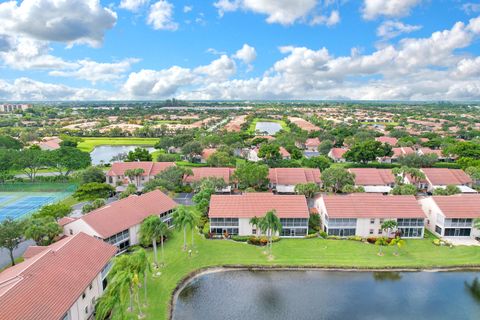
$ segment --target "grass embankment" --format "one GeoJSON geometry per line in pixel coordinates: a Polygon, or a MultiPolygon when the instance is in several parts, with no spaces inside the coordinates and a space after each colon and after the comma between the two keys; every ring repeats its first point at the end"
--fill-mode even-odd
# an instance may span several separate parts
{"type": "Polygon", "coordinates": [[[15,182],[13,183],[8,183],[0,184],[0,192],[71,192],[75,191],[76,187],[75,183],[68,182],[64,183],[60,182],[15,182]]]}
{"type": "Polygon", "coordinates": [[[250,134],[255,134],[256,130],[256,126],[257,122],[272,122],[280,124],[283,130],[287,132],[290,132],[290,129],[287,124],[283,120],[271,119],[258,118],[254,118],[250,124],[247,130],[247,133],[250,134]]]}
{"type": "Polygon", "coordinates": [[[131,145],[146,146],[152,146],[158,142],[158,138],[133,138],[123,137],[119,138],[101,137],[88,137],[83,139],[82,137],[83,141],[79,143],[77,147],[82,151],[89,152],[93,151],[95,147],[104,145],[115,146],[131,145]]]}
{"type": "Polygon", "coordinates": [[[162,275],[156,278],[149,276],[148,289],[148,306],[145,311],[148,319],[168,319],[170,299],[177,284],[188,275],[194,271],[202,268],[218,266],[239,265],[278,266],[333,267],[346,268],[419,268],[480,266],[480,248],[463,246],[451,248],[433,246],[431,239],[419,240],[406,240],[406,246],[401,249],[399,256],[393,256],[394,248],[390,247],[384,247],[385,256],[378,256],[378,247],[374,245],[360,242],[345,240],[303,239],[283,239],[273,245],[274,260],[270,261],[264,253],[265,248],[259,247],[237,242],[220,240],[206,240],[197,235],[195,239],[195,246],[191,257],[181,249],[183,242],[183,236],[177,232],[172,238],[165,243],[166,266],[161,269],[162,275]]]}

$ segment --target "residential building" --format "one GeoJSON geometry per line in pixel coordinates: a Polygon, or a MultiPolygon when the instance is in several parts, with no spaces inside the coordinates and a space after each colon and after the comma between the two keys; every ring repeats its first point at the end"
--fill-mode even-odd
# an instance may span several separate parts
{"type": "Polygon", "coordinates": [[[190,185],[196,182],[198,182],[205,178],[219,178],[224,180],[227,186],[222,189],[216,191],[223,193],[230,193],[236,185],[233,181],[233,174],[236,168],[216,167],[195,167],[191,169],[193,174],[188,176],[184,178],[185,183],[190,184],[190,185]]]}
{"type": "Polygon", "coordinates": [[[269,171],[269,188],[277,193],[295,193],[295,187],[297,184],[314,183],[321,186],[321,174],[319,168],[270,168],[269,171]]]}
{"type": "Polygon", "coordinates": [[[207,163],[208,158],[214,153],[218,150],[215,148],[204,148],[200,156],[200,163],[207,163]]]}
{"type": "Polygon", "coordinates": [[[355,186],[358,187],[360,186],[364,188],[366,193],[381,193],[388,194],[395,185],[395,177],[392,173],[392,169],[361,168],[352,168],[347,170],[355,175],[355,186]]]}
{"type": "MultiPolygon", "coordinates": [[[[433,192],[437,188],[445,188],[449,185],[454,185],[458,187],[462,193],[476,193],[476,190],[472,189],[473,181],[464,171],[460,169],[438,168],[424,168],[420,170],[425,174],[425,179],[418,182],[416,182],[418,189],[424,190],[428,192],[433,192]]],[[[415,185],[415,181],[407,176],[407,182],[414,184],[415,185]]]]}
{"type": "Polygon", "coordinates": [[[426,148],[420,148],[417,150],[417,154],[422,155],[426,155],[435,154],[440,162],[450,162],[455,160],[455,157],[451,156],[447,156],[443,155],[443,151],[440,149],[434,149],[428,148],[424,147],[426,148]]]}
{"type": "Polygon", "coordinates": [[[291,155],[284,147],[280,146],[279,151],[282,159],[285,160],[289,160],[291,159],[291,155]]]}
{"type": "Polygon", "coordinates": [[[101,297],[106,286],[107,282],[106,278],[111,266],[110,261],[117,251],[115,247],[81,232],[73,236],[65,238],[49,246],[43,247],[30,247],[25,254],[25,261],[7,269],[0,274],[0,319],[20,320],[33,319],[47,319],[80,320],[92,319],[97,299],[101,297]]]}
{"type": "Polygon", "coordinates": [[[381,227],[385,220],[396,220],[398,224],[398,230],[404,238],[422,238],[424,233],[424,225],[425,215],[414,196],[400,196],[373,194],[357,193],[347,195],[329,195],[317,197],[315,204],[321,216],[324,231],[329,235],[344,237],[351,236],[372,237],[387,236],[393,236],[392,234],[387,235],[381,227]]]}
{"type": "Polygon", "coordinates": [[[321,143],[318,137],[316,138],[311,138],[307,139],[304,145],[304,149],[307,151],[313,152],[317,152],[319,147],[321,143]]]}
{"type": "Polygon", "coordinates": [[[414,154],[416,152],[410,147],[399,147],[397,148],[392,148],[393,154],[392,156],[382,157],[384,158],[379,158],[378,160],[383,163],[395,163],[397,162],[399,157],[402,157],[410,154],[414,154]]]}
{"type": "Polygon", "coordinates": [[[16,111],[22,111],[26,110],[32,106],[29,104],[0,104],[0,113],[12,113],[16,111]]]}
{"type": "Polygon", "coordinates": [[[139,190],[143,189],[143,185],[147,182],[155,178],[155,176],[167,168],[172,166],[176,166],[174,162],[116,162],[112,164],[111,169],[107,173],[106,182],[112,186],[116,187],[116,190],[120,192],[124,190],[128,184],[135,184],[139,190]],[[140,177],[131,179],[131,177],[126,176],[125,171],[133,169],[143,169],[143,172],[140,177]]]}
{"type": "Polygon", "coordinates": [[[42,151],[43,150],[50,151],[58,149],[61,147],[60,144],[62,141],[60,138],[56,137],[44,137],[38,144],[38,145],[42,151]]]}
{"type": "Polygon", "coordinates": [[[329,151],[328,156],[335,162],[346,162],[346,159],[342,156],[350,149],[346,148],[333,148],[329,151]]]}
{"type": "Polygon", "coordinates": [[[423,210],[427,217],[427,228],[438,236],[449,238],[468,238],[473,239],[480,236],[480,230],[473,228],[474,220],[480,218],[480,195],[476,194],[461,194],[450,196],[438,196],[426,197],[420,200],[423,210]]]}
{"type": "Polygon", "coordinates": [[[308,234],[308,227],[309,211],[305,197],[300,195],[277,195],[270,193],[246,193],[239,195],[212,195],[209,210],[210,228],[210,232],[216,237],[239,235],[245,236],[250,235],[259,235],[260,231],[257,226],[250,225],[250,219],[254,217],[262,218],[269,210],[275,210],[282,224],[282,230],[279,236],[286,237],[302,237],[308,234]]]}
{"type": "Polygon", "coordinates": [[[393,137],[383,136],[379,137],[378,136],[375,140],[382,143],[385,143],[393,147],[395,147],[397,145],[398,141],[398,139],[393,137]]]}
{"type": "Polygon", "coordinates": [[[82,216],[74,221],[63,224],[64,235],[73,235],[82,232],[88,234],[118,247],[119,252],[125,251],[128,247],[139,243],[139,234],[140,226],[144,219],[151,215],[159,215],[163,221],[170,226],[172,225],[171,214],[178,204],[158,189],[147,193],[139,196],[133,195],[128,197],[111,203],[82,216]]]}

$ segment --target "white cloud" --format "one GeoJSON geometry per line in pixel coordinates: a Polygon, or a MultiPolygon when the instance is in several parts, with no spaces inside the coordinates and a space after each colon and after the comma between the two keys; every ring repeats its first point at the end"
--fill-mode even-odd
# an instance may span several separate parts
{"type": "Polygon", "coordinates": [[[312,25],[325,25],[329,27],[338,24],[341,20],[339,11],[337,10],[333,10],[330,14],[329,16],[322,15],[316,16],[312,19],[311,24],[312,25]]]}
{"type": "Polygon", "coordinates": [[[249,44],[244,44],[242,48],[237,51],[233,56],[235,58],[240,60],[244,63],[248,65],[249,65],[256,59],[257,55],[255,48],[248,45],[249,44]]]}
{"type": "Polygon", "coordinates": [[[67,1],[51,0],[25,0],[17,4],[17,1],[9,1],[0,3],[0,34],[20,35],[38,40],[59,42],[66,43],[70,45],[77,44],[86,44],[96,47],[100,46],[103,41],[104,33],[115,25],[117,18],[116,13],[109,9],[102,7],[99,0],[71,0],[67,1]]]}
{"type": "Polygon", "coordinates": [[[405,24],[399,21],[393,21],[389,20],[382,23],[377,29],[377,36],[381,37],[384,40],[388,40],[396,37],[402,34],[409,33],[420,30],[423,27],[419,25],[411,25],[405,24]]]}
{"type": "Polygon", "coordinates": [[[130,69],[132,64],[137,63],[139,59],[126,59],[119,62],[109,63],[101,63],[90,60],[83,60],[77,61],[77,68],[74,70],[61,71],[57,70],[52,71],[48,74],[52,76],[69,77],[73,77],[79,79],[88,80],[94,84],[98,82],[107,82],[123,78],[125,73],[130,69]]]}
{"type": "Polygon", "coordinates": [[[466,3],[462,5],[462,9],[464,12],[468,14],[472,14],[480,12],[480,3],[466,3]]]}
{"type": "Polygon", "coordinates": [[[234,61],[226,55],[221,55],[220,58],[213,61],[209,64],[204,66],[200,66],[194,69],[194,74],[206,76],[201,80],[206,82],[215,81],[219,81],[226,80],[232,76],[236,73],[236,65],[234,61]]]}
{"type": "Polygon", "coordinates": [[[371,20],[381,16],[390,17],[400,17],[405,16],[410,14],[412,8],[420,4],[423,0],[364,0],[362,11],[364,19],[371,20]]]}
{"type": "Polygon", "coordinates": [[[147,23],[152,26],[156,30],[167,30],[174,31],[178,29],[178,24],[173,19],[173,10],[174,6],[169,2],[164,0],[160,0],[152,5],[150,7],[149,13],[147,19],[147,23]]]}
{"type": "Polygon", "coordinates": [[[138,11],[141,8],[147,4],[148,4],[149,0],[121,0],[120,4],[120,8],[128,10],[134,12],[138,11]]]}
{"type": "Polygon", "coordinates": [[[294,1],[288,0],[219,0],[213,4],[218,10],[219,15],[223,16],[225,12],[235,11],[241,9],[252,12],[267,15],[266,21],[269,23],[278,23],[284,25],[290,25],[299,20],[306,18],[309,13],[314,9],[317,4],[317,0],[298,0],[294,1]]]}
{"type": "Polygon", "coordinates": [[[183,12],[186,13],[191,12],[193,10],[193,6],[191,6],[185,5],[183,8],[183,12]]]}
{"type": "Polygon", "coordinates": [[[478,57],[474,59],[463,59],[458,62],[457,67],[454,73],[456,77],[463,78],[480,77],[480,57],[478,57]]]}

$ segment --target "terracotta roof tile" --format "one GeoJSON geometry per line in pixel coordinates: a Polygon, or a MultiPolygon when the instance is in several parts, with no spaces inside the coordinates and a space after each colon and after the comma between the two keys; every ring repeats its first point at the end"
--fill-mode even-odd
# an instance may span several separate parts
{"type": "Polygon", "coordinates": [[[185,182],[192,183],[190,182],[195,182],[199,181],[204,178],[214,177],[219,178],[223,178],[226,183],[229,183],[235,169],[234,168],[218,167],[217,168],[211,167],[200,167],[196,168],[192,168],[193,175],[185,177],[185,182]]]}
{"type": "Polygon", "coordinates": [[[378,136],[375,140],[382,143],[386,143],[392,146],[393,146],[397,145],[398,141],[398,139],[393,137],[383,136],[379,137],[378,136]]]}
{"type": "Polygon", "coordinates": [[[446,196],[434,196],[432,197],[435,202],[440,209],[447,218],[480,218],[480,194],[458,194],[460,195],[446,196]]]}
{"type": "Polygon", "coordinates": [[[144,171],[143,176],[154,176],[171,166],[175,166],[175,162],[115,162],[110,169],[107,174],[109,176],[124,176],[126,170],[133,169],[143,169],[144,171]]]}
{"type": "Polygon", "coordinates": [[[472,180],[464,171],[460,169],[438,168],[424,168],[421,170],[425,173],[426,178],[431,184],[435,186],[448,185],[462,185],[471,184],[472,180]]]}
{"type": "Polygon", "coordinates": [[[269,171],[269,180],[272,184],[283,185],[292,185],[308,183],[310,182],[319,184],[321,181],[321,174],[319,169],[309,168],[270,168],[269,171]]]}
{"type": "Polygon", "coordinates": [[[355,175],[355,184],[365,186],[369,185],[380,186],[389,185],[395,183],[395,178],[390,169],[363,168],[352,168],[348,170],[355,175]]]}

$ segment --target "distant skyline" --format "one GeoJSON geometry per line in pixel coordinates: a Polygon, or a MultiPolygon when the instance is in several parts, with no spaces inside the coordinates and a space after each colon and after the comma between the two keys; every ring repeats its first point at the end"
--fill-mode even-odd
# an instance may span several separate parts
{"type": "Polygon", "coordinates": [[[480,100],[480,3],[476,1],[442,0],[185,0],[120,0],[110,1],[88,0],[40,0],[0,1],[0,100],[155,100],[172,98],[194,100],[345,100],[480,100]]]}

